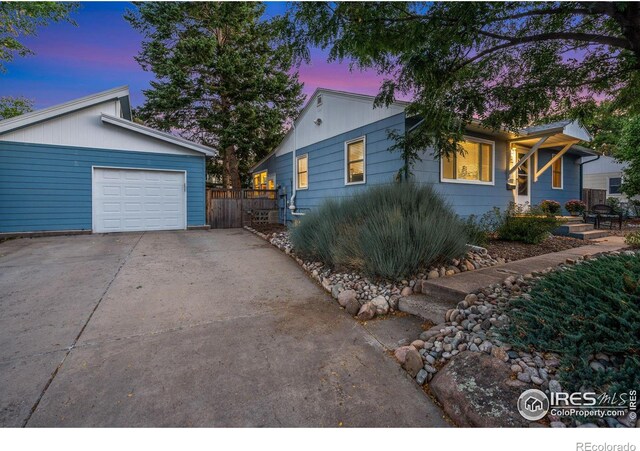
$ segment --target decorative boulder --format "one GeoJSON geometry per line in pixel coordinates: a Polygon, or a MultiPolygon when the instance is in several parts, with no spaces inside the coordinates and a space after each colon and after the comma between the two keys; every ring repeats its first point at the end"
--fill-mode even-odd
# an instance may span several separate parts
{"type": "Polygon", "coordinates": [[[402,365],[405,370],[413,377],[415,378],[418,373],[423,367],[423,361],[421,356],[417,350],[413,346],[412,345],[406,354],[404,363],[402,365]]]}
{"type": "Polygon", "coordinates": [[[405,362],[407,353],[412,349],[414,349],[413,346],[400,346],[394,351],[394,355],[397,360],[402,364],[405,362]]]}
{"type": "Polygon", "coordinates": [[[364,304],[363,304],[360,308],[357,315],[357,319],[365,321],[372,319],[375,316],[376,312],[376,308],[373,304],[372,302],[368,302],[364,304]]]}
{"type": "Polygon", "coordinates": [[[357,315],[359,311],[361,306],[357,299],[353,298],[349,298],[345,306],[346,311],[350,314],[350,315],[355,316],[357,315]]]}
{"type": "Polygon", "coordinates": [[[346,290],[339,293],[337,298],[339,303],[342,307],[345,307],[350,299],[357,299],[357,294],[355,290],[346,290]]]}
{"type": "Polygon", "coordinates": [[[465,351],[453,357],[435,376],[430,384],[431,391],[444,407],[445,412],[461,427],[527,427],[529,422],[520,415],[517,409],[517,400],[525,388],[509,385],[511,370],[507,364],[489,355],[475,352],[465,351]]]}
{"type": "Polygon", "coordinates": [[[375,314],[380,315],[384,315],[388,313],[389,309],[389,305],[384,296],[381,295],[376,297],[370,301],[374,306],[376,310],[375,314]]]}

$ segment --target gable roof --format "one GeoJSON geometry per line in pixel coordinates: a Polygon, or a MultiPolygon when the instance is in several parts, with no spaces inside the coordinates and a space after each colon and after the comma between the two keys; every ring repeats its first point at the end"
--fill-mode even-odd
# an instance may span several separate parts
{"type": "Polygon", "coordinates": [[[131,112],[128,86],[123,86],[87,96],[47,108],[23,114],[19,116],[0,121],[0,135],[17,129],[25,127],[85,108],[98,104],[112,100],[120,100],[122,114],[124,118],[131,120],[131,112]]]}
{"type": "MultiPolygon", "coordinates": [[[[293,131],[295,127],[315,103],[317,97],[323,94],[328,94],[334,96],[340,97],[355,101],[359,100],[373,103],[377,96],[349,92],[325,88],[319,87],[308,98],[306,103],[299,113],[292,125],[276,148],[255,164],[250,168],[250,172],[252,172],[269,158],[275,154],[293,131]]],[[[410,102],[397,100],[390,105],[404,109],[410,102]]]]}
{"type": "Polygon", "coordinates": [[[73,112],[111,101],[119,101],[121,118],[103,113],[100,118],[103,123],[111,125],[160,140],[177,146],[201,153],[207,156],[216,156],[215,150],[209,147],[133,122],[132,118],[128,86],[122,86],[47,108],[31,112],[12,118],[0,121],[0,135],[6,134],[13,131],[50,120],[73,112]]]}

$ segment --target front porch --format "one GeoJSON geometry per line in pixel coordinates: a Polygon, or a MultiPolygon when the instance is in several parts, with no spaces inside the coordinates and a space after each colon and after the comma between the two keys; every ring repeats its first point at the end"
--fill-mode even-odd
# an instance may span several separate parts
{"type": "Polygon", "coordinates": [[[582,171],[581,158],[588,156],[598,156],[596,152],[579,145],[579,143],[591,141],[591,136],[581,125],[574,121],[566,120],[523,129],[518,135],[511,138],[508,143],[507,188],[513,195],[513,202],[525,208],[538,204],[543,200],[554,200],[563,205],[567,200],[582,198],[582,171]]]}

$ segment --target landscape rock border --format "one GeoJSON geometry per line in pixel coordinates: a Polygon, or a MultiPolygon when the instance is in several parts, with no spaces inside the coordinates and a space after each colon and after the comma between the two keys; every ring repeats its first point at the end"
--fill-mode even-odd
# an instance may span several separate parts
{"type": "Polygon", "coordinates": [[[495,259],[486,253],[486,249],[476,246],[469,246],[469,251],[464,259],[452,260],[449,265],[437,267],[431,267],[425,272],[398,282],[380,281],[375,282],[363,275],[356,272],[337,272],[327,267],[321,262],[305,261],[294,253],[287,231],[265,234],[245,225],[244,229],[250,231],[279,249],[294,259],[312,279],[319,283],[348,313],[360,320],[366,321],[378,316],[382,316],[398,310],[398,304],[401,298],[421,293],[423,281],[430,279],[449,276],[459,273],[493,266],[506,263],[504,259],[495,259]]]}
{"type": "MultiPolygon", "coordinates": [[[[535,351],[531,352],[516,351],[508,344],[500,340],[500,330],[509,326],[509,318],[505,310],[511,300],[518,298],[527,298],[533,282],[552,271],[561,271],[587,260],[601,256],[623,254],[640,256],[640,251],[625,250],[607,252],[570,259],[560,265],[526,275],[511,275],[503,281],[468,295],[453,309],[447,311],[443,322],[421,333],[418,340],[414,340],[411,344],[423,358],[423,368],[414,376],[418,384],[438,383],[442,389],[430,387],[441,403],[446,406],[450,396],[454,396],[460,405],[459,396],[455,396],[451,381],[445,382],[441,376],[435,377],[441,371],[451,372],[446,369],[456,361],[458,355],[468,355],[469,352],[483,354],[508,368],[512,374],[509,379],[502,378],[504,390],[536,388],[548,393],[562,391],[562,387],[556,376],[560,363],[560,356],[553,353],[535,351]]],[[[573,419],[548,416],[551,427],[634,427],[626,417],[598,419],[594,422],[580,423],[573,419]]],[[[611,367],[614,371],[620,363],[615,357],[600,353],[589,357],[591,367],[595,372],[611,367]]],[[[465,426],[479,417],[465,414],[470,409],[459,407],[455,409],[445,409],[455,422],[465,426]]],[[[408,351],[395,352],[396,359],[405,367],[404,357],[408,355],[408,351]]],[[[476,402],[475,396],[469,396],[468,403],[476,402]]],[[[476,426],[485,425],[481,420],[476,426]]],[[[635,424],[640,428],[640,419],[635,424]]],[[[531,423],[538,427],[542,423],[531,423]]],[[[485,384],[493,384],[488,379],[485,384]]],[[[480,391],[488,387],[478,387],[480,391]]],[[[506,420],[504,426],[510,426],[506,420]]]]}

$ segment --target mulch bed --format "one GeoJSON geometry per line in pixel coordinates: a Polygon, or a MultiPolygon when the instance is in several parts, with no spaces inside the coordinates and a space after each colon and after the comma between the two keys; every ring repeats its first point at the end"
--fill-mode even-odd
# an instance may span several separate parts
{"type": "Polygon", "coordinates": [[[283,225],[278,223],[272,224],[252,224],[251,227],[257,231],[264,234],[268,234],[286,231],[287,227],[283,225]]]}
{"type": "Polygon", "coordinates": [[[634,219],[632,220],[627,220],[623,222],[623,225],[621,231],[618,227],[617,223],[614,222],[613,227],[609,228],[606,222],[599,230],[604,230],[608,232],[612,236],[624,236],[631,232],[635,232],[640,230],[640,219],[634,219]]]}
{"type": "Polygon", "coordinates": [[[576,239],[567,237],[551,236],[539,244],[528,244],[520,242],[496,240],[491,240],[485,247],[490,255],[495,258],[503,258],[508,261],[512,261],[565,250],[587,245],[593,244],[593,241],[576,239]]]}

